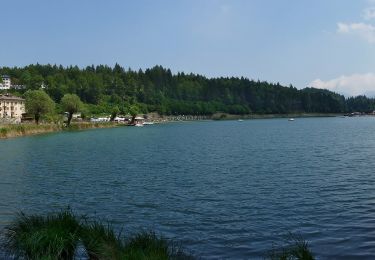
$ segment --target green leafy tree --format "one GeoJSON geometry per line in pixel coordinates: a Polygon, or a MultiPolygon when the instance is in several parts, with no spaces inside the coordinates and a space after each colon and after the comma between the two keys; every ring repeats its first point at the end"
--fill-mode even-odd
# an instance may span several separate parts
{"type": "MultiPolygon", "coordinates": [[[[83,68],[75,66],[64,67],[60,65],[47,65],[34,64],[23,67],[0,67],[0,75],[7,74],[12,76],[12,81],[16,84],[26,85],[27,89],[39,89],[42,82],[47,86],[45,90],[53,100],[58,101],[66,94],[70,93],[78,95],[83,102],[89,104],[90,114],[112,113],[113,106],[117,105],[120,109],[129,108],[131,104],[137,104],[141,112],[154,111],[167,115],[190,114],[211,115],[218,112],[237,114],[258,113],[256,114],[267,113],[281,114],[290,113],[317,113],[370,112],[375,111],[375,98],[361,97],[352,97],[348,98],[327,90],[311,88],[299,89],[292,86],[283,86],[278,83],[251,80],[243,77],[232,77],[208,78],[203,75],[179,73],[173,75],[169,69],[158,66],[144,70],[137,70],[125,69],[118,64],[112,68],[106,65],[90,66],[83,68]]],[[[21,88],[20,93],[25,92],[21,88]]]]}
{"type": "Polygon", "coordinates": [[[75,94],[65,94],[62,98],[60,103],[63,110],[63,111],[68,113],[68,120],[67,125],[69,126],[70,124],[74,113],[77,113],[83,106],[82,102],[79,97],[75,94]]]}
{"type": "Polygon", "coordinates": [[[25,106],[27,113],[33,114],[36,124],[39,124],[39,122],[41,115],[53,112],[55,107],[55,105],[54,101],[50,98],[48,94],[42,90],[29,90],[25,93],[26,103],[25,101],[25,106]]]}
{"type": "Polygon", "coordinates": [[[138,106],[136,105],[131,105],[129,108],[129,112],[132,117],[131,122],[131,124],[133,124],[135,120],[135,118],[140,111],[138,106]]]}
{"type": "Polygon", "coordinates": [[[111,114],[111,116],[110,120],[113,121],[120,112],[120,110],[118,106],[114,106],[116,107],[113,107],[111,114]]]}

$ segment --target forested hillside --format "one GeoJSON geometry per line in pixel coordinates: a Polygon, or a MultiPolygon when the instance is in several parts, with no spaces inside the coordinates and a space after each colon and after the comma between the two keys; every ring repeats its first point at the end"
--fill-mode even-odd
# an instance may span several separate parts
{"type": "Polygon", "coordinates": [[[208,78],[200,75],[179,73],[174,75],[171,71],[160,66],[156,66],[150,69],[136,71],[125,69],[117,64],[113,68],[105,65],[91,66],[82,69],[76,66],[67,67],[52,65],[41,65],[37,64],[19,68],[1,67],[0,74],[10,75],[13,84],[24,84],[29,89],[39,89],[43,83],[46,91],[55,101],[59,101],[65,93],[75,93],[86,103],[92,112],[102,113],[110,111],[113,106],[118,106],[124,113],[132,105],[136,104],[144,112],[156,111],[162,114],[212,114],[218,111],[235,114],[257,113],[261,114],[298,113],[335,113],[359,111],[364,112],[374,111],[375,107],[374,99],[361,96],[347,99],[343,96],[326,90],[307,88],[299,90],[292,86],[287,87],[272,83],[250,80],[246,78],[208,78]]]}

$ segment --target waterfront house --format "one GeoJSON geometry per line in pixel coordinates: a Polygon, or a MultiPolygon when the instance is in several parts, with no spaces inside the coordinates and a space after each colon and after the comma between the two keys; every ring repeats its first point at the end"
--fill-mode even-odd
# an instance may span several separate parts
{"type": "Polygon", "coordinates": [[[8,94],[2,94],[4,95],[0,95],[0,118],[11,119],[13,119],[13,121],[20,122],[23,114],[25,113],[25,100],[22,98],[8,94]]]}

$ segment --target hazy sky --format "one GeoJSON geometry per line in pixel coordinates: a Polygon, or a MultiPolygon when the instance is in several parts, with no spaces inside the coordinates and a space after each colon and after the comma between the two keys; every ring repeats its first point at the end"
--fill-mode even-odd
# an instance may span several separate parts
{"type": "Polygon", "coordinates": [[[135,69],[151,67],[158,64],[170,68],[175,72],[181,71],[199,73],[210,77],[217,76],[244,76],[249,78],[294,85],[299,88],[310,86],[326,88],[349,95],[375,92],[375,1],[367,0],[192,0],[101,0],[1,0],[0,66],[21,66],[38,62],[42,64],[46,63],[84,66],[92,64],[104,64],[113,65],[117,62],[123,66],[135,69]]]}

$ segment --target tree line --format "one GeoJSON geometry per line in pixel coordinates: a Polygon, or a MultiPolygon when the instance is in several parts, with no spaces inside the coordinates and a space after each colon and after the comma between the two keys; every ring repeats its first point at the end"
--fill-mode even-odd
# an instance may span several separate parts
{"type": "Polygon", "coordinates": [[[375,99],[362,96],[346,98],[342,95],[326,90],[311,88],[298,89],[292,86],[283,86],[278,83],[272,83],[240,77],[230,77],[210,78],[192,73],[188,74],[182,73],[172,74],[171,70],[158,66],[149,69],[136,71],[131,69],[126,69],[117,64],[113,67],[102,65],[80,68],[76,66],[64,67],[60,65],[43,65],[38,64],[22,67],[0,67],[0,74],[10,74],[13,84],[28,86],[25,90],[16,90],[20,95],[24,95],[26,90],[37,90],[43,86],[45,92],[50,96],[53,101],[59,102],[65,94],[75,94],[81,99],[89,113],[97,114],[118,111],[123,114],[135,107],[142,113],[155,112],[164,115],[188,114],[193,115],[209,115],[219,111],[232,114],[247,114],[251,113],[264,114],[309,113],[324,113],[369,112],[375,110],[375,99]]]}
{"type": "MultiPolygon", "coordinates": [[[[56,104],[47,93],[43,90],[29,90],[24,94],[25,98],[25,107],[28,114],[33,115],[35,120],[36,124],[39,124],[40,118],[47,114],[54,115],[56,111],[56,104]]],[[[66,94],[62,97],[59,105],[61,110],[67,113],[67,125],[69,126],[71,122],[74,113],[76,113],[83,109],[83,105],[79,97],[75,94],[66,94]]]]}

